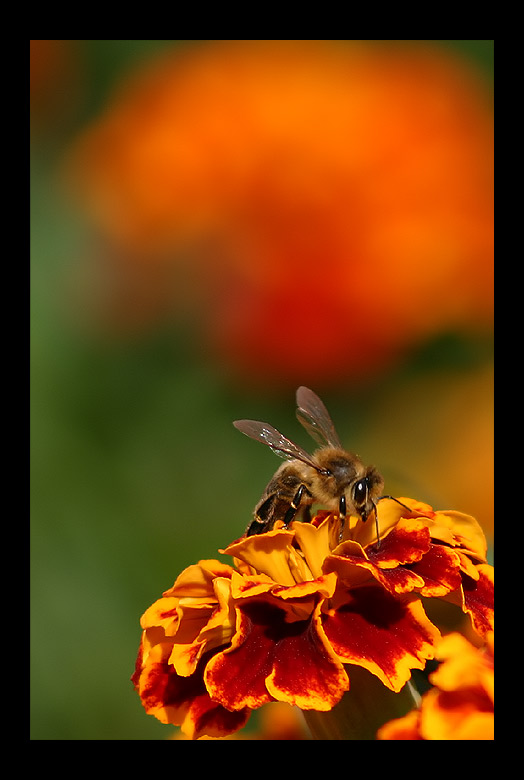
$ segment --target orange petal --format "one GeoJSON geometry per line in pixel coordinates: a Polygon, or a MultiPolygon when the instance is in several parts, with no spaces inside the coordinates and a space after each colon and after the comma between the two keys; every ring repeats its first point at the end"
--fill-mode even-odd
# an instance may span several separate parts
{"type": "Polygon", "coordinates": [[[287,587],[276,586],[272,588],[272,595],[285,600],[296,599],[303,599],[308,596],[311,596],[317,593],[324,598],[329,598],[334,594],[337,582],[337,576],[333,573],[322,575],[314,580],[310,580],[298,583],[293,586],[287,587]]]}
{"type": "Polygon", "coordinates": [[[242,575],[236,572],[231,579],[231,590],[232,598],[235,599],[260,595],[260,594],[270,592],[275,585],[274,580],[264,574],[242,575]]]}
{"type": "Polygon", "coordinates": [[[213,582],[216,577],[230,577],[235,570],[230,566],[213,559],[202,560],[197,564],[192,565],[186,568],[177,578],[174,584],[171,588],[164,592],[163,596],[175,596],[182,597],[203,598],[210,597],[214,600],[213,582]]]}
{"type": "Polygon", "coordinates": [[[447,510],[434,512],[433,524],[430,528],[432,535],[438,528],[443,526],[448,528],[452,531],[455,538],[455,545],[459,545],[474,554],[482,560],[485,560],[487,549],[487,545],[484,533],[481,526],[475,518],[470,515],[456,511],[447,510]]]}
{"type": "Polygon", "coordinates": [[[254,568],[258,573],[262,573],[268,576],[277,583],[288,586],[296,583],[289,564],[290,555],[294,553],[292,546],[294,535],[292,531],[274,530],[266,533],[243,538],[230,545],[220,552],[236,557],[254,568]]]}
{"type": "Polygon", "coordinates": [[[404,717],[392,720],[381,727],[377,733],[377,740],[421,740],[419,728],[419,722],[420,716],[418,710],[413,710],[404,717]]]}
{"type": "Polygon", "coordinates": [[[325,558],[330,554],[333,541],[334,528],[338,531],[339,523],[338,517],[330,513],[317,526],[311,523],[294,522],[291,527],[295,533],[295,538],[304,555],[313,577],[319,577],[322,573],[322,565],[325,558]]]}
{"type": "Polygon", "coordinates": [[[230,579],[223,577],[217,577],[213,584],[214,590],[217,597],[217,603],[213,609],[203,610],[193,610],[189,607],[183,609],[180,628],[175,637],[175,641],[169,660],[179,675],[186,676],[193,674],[199,660],[203,653],[228,644],[235,631],[235,613],[231,596],[231,588],[230,579]]]}
{"type": "Polygon", "coordinates": [[[433,689],[425,693],[420,718],[420,731],[424,739],[439,740],[494,740],[494,716],[492,708],[486,702],[486,709],[479,709],[479,702],[466,692],[449,693],[433,689]]]}
{"type": "Polygon", "coordinates": [[[493,653],[489,651],[484,651],[474,646],[461,634],[454,632],[442,638],[439,643],[436,655],[443,662],[429,677],[431,684],[443,691],[455,691],[467,689],[471,691],[482,691],[493,704],[493,653]]]}

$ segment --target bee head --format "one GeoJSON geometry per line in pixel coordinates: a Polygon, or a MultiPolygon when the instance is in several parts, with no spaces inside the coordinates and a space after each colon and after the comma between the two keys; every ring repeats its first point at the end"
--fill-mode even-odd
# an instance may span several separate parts
{"type": "Polygon", "coordinates": [[[383,479],[374,467],[367,467],[365,476],[355,482],[352,486],[351,491],[352,501],[357,512],[364,523],[375,508],[375,502],[379,496],[384,484],[383,479]]]}

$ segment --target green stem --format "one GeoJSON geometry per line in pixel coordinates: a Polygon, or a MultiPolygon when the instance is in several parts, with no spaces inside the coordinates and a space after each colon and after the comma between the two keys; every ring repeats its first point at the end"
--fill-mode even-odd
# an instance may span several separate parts
{"type": "Polygon", "coordinates": [[[313,739],[332,740],[374,740],[379,727],[390,720],[404,715],[412,709],[418,706],[420,698],[411,683],[407,683],[399,693],[394,693],[383,685],[378,678],[362,667],[352,665],[347,668],[350,679],[350,690],[344,694],[341,700],[332,710],[325,712],[304,709],[303,714],[313,739]]]}

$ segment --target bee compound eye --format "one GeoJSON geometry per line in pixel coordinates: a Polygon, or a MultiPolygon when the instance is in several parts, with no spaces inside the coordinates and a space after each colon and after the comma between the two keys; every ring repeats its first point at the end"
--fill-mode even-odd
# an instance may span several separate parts
{"type": "Polygon", "coordinates": [[[365,502],[367,498],[368,488],[368,482],[367,478],[358,481],[355,485],[353,489],[353,499],[356,505],[361,504],[365,502]]]}

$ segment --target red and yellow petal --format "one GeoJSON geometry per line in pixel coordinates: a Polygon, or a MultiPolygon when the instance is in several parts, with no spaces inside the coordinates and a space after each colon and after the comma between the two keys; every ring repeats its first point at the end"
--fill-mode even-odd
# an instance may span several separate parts
{"type": "Polygon", "coordinates": [[[344,542],[336,548],[334,553],[326,557],[323,564],[323,569],[324,573],[335,573],[338,579],[348,588],[357,587],[371,580],[372,580],[375,565],[371,563],[368,556],[361,545],[357,542],[349,540],[344,542]]]}
{"type": "Polygon", "coordinates": [[[488,564],[481,564],[475,567],[477,572],[477,580],[463,573],[461,587],[443,597],[444,600],[460,607],[464,613],[469,614],[473,628],[480,637],[485,638],[494,630],[494,568],[488,564]]]}
{"type": "Polygon", "coordinates": [[[431,544],[428,527],[418,518],[401,518],[398,523],[381,541],[380,546],[371,546],[365,550],[357,542],[349,541],[342,544],[338,547],[335,554],[328,556],[324,564],[324,571],[335,571],[344,582],[354,587],[362,582],[362,577],[357,577],[351,567],[359,567],[368,571],[388,592],[399,595],[415,590],[425,596],[434,597],[443,595],[460,587],[461,582],[460,569],[460,558],[456,552],[442,545],[431,544]]]}
{"type": "Polygon", "coordinates": [[[493,678],[493,634],[489,635],[487,645],[484,649],[475,648],[461,634],[453,633],[441,638],[435,654],[442,662],[428,678],[434,687],[423,695],[419,708],[402,720],[389,723],[379,731],[378,739],[467,740],[490,740],[494,739],[493,678]]]}
{"type": "Polygon", "coordinates": [[[385,534],[388,529],[397,525],[401,518],[409,517],[422,519],[428,528],[432,539],[453,547],[459,547],[479,561],[485,561],[487,545],[484,533],[478,521],[470,515],[452,510],[434,510],[430,505],[408,497],[402,497],[397,500],[408,509],[409,513],[397,502],[390,500],[383,500],[378,504],[378,508],[381,533],[385,534]]]}
{"type": "Polygon", "coordinates": [[[142,629],[147,629],[155,627],[162,627],[164,631],[167,635],[176,633],[179,623],[178,598],[170,597],[162,597],[154,602],[144,613],[141,618],[140,622],[142,629]]]}
{"type": "Polygon", "coordinates": [[[371,560],[362,548],[356,542],[346,542],[338,548],[342,554],[331,555],[324,565],[327,571],[336,572],[346,585],[357,586],[368,579],[370,575],[382,585],[388,592],[400,594],[409,592],[424,585],[424,580],[408,568],[401,566],[394,568],[383,569],[371,560]],[[369,572],[368,576],[364,575],[364,571],[369,572]]]}
{"type": "Polygon", "coordinates": [[[347,592],[337,607],[326,612],[323,617],[326,636],[341,661],[362,666],[377,676],[391,690],[398,692],[410,677],[412,668],[424,668],[426,660],[433,657],[435,643],[440,636],[438,629],[429,621],[419,600],[402,601],[375,585],[359,587],[347,592]]]}
{"type": "Polygon", "coordinates": [[[335,554],[327,557],[324,566],[324,571],[336,571],[341,579],[354,587],[364,580],[351,568],[359,567],[368,571],[389,593],[403,594],[424,586],[424,581],[419,574],[404,565],[420,561],[430,547],[429,531],[422,521],[412,518],[400,518],[397,523],[381,541],[380,546],[373,545],[365,549],[356,541],[347,541],[338,546],[335,554]]]}
{"type": "Polygon", "coordinates": [[[334,573],[330,573],[313,580],[304,581],[288,587],[277,584],[265,575],[233,576],[231,583],[231,592],[234,599],[252,598],[265,593],[277,599],[276,605],[279,606],[279,599],[283,602],[280,607],[287,609],[286,618],[287,622],[308,618],[311,614],[319,597],[323,599],[333,596],[337,583],[337,578],[334,573]]]}
{"type": "Polygon", "coordinates": [[[163,723],[171,723],[179,726],[183,721],[186,713],[188,701],[194,696],[202,693],[202,687],[197,678],[183,678],[178,676],[168,661],[171,650],[171,642],[156,644],[150,651],[146,663],[134,680],[143,705],[147,713],[153,715],[163,723]]]}
{"type": "Polygon", "coordinates": [[[399,566],[398,568],[384,570],[370,564],[369,567],[376,580],[390,593],[398,595],[411,592],[416,589],[419,590],[424,587],[424,580],[415,572],[407,568],[399,566]]]}
{"type": "Polygon", "coordinates": [[[329,598],[334,594],[337,583],[337,578],[335,574],[332,573],[319,576],[317,579],[297,583],[296,585],[285,588],[277,585],[272,588],[272,594],[286,601],[299,599],[302,600],[317,594],[323,598],[329,598]]]}
{"type": "Polygon", "coordinates": [[[421,577],[424,585],[418,589],[421,595],[428,597],[440,597],[459,588],[461,584],[460,557],[457,553],[441,544],[431,544],[429,550],[417,563],[412,566],[412,571],[421,577]]]}
{"type": "Polygon", "coordinates": [[[182,730],[190,739],[198,739],[203,736],[219,738],[227,736],[244,727],[250,716],[251,712],[248,708],[232,712],[227,710],[215,702],[205,693],[192,699],[188,707],[186,716],[181,724],[182,730]]]}
{"type": "Polygon", "coordinates": [[[266,575],[262,574],[241,575],[237,573],[232,577],[231,584],[231,592],[233,599],[256,596],[269,592],[274,588],[276,584],[271,578],[266,575]]]}
{"type": "Polygon", "coordinates": [[[206,687],[211,697],[230,710],[240,710],[246,707],[255,709],[272,700],[266,688],[265,681],[271,670],[269,655],[275,642],[273,632],[269,633],[268,628],[284,621],[282,611],[270,606],[264,601],[258,598],[237,609],[237,632],[233,638],[231,646],[213,657],[207,665],[204,677],[206,687]]]}
{"type": "Polygon", "coordinates": [[[328,641],[323,630],[319,602],[303,631],[288,637],[275,654],[272,672],[266,680],[267,689],[275,699],[287,702],[303,709],[312,709],[320,711],[330,710],[340,699],[343,693],[349,689],[349,681],[346,671],[328,641]]]}
{"type": "Polygon", "coordinates": [[[463,611],[470,615],[474,628],[480,636],[484,637],[494,630],[494,568],[488,564],[481,564],[476,567],[480,578],[476,581],[463,574],[462,588],[464,600],[463,611]]]}
{"type": "Polygon", "coordinates": [[[428,552],[430,545],[430,532],[423,520],[415,518],[401,517],[397,523],[385,537],[381,539],[380,546],[375,546],[368,550],[369,558],[382,568],[393,568],[399,565],[412,564],[420,560],[428,552]]]}
{"type": "Polygon", "coordinates": [[[274,699],[284,701],[305,708],[329,710],[348,688],[348,679],[342,665],[327,641],[319,620],[320,597],[316,597],[318,604],[306,618],[296,619],[292,614],[292,600],[286,601],[268,594],[259,597],[237,602],[238,618],[238,629],[230,647],[210,660],[205,671],[206,686],[212,697],[228,709],[257,708],[274,699]]]}
{"type": "MultiPolygon", "coordinates": [[[[425,517],[425,511],[432,509],[428,505],[417,502],[412,499],[401,498],[397,501],[393,499],[385,498],[377,503],[378,520],[381,538],[381,543],[391,530],[396,528],[403,519],[411,519],[420,517],[421,515],[425,517]]],[[[368,522],[359,522],[355,530],[355,539],[360,542],[363,546],[376,542],[376,534],[372,524],[368,522]]]]}
{"type": "Polygon", "coordinates": [[[206,650],[229,643],[230,640],[235,630],[235,614],[232,595],[231,594],[231,579],[224,577],[217,577],[214,581],[213,585],[216,598],[216,605],[206,623],[202,628],[197,638],[206,642],[206,650]]]}
{"type": "Polygon", "coordinates": [[[181,726],[183,730],[190,738],[195,739],[203,735],[222,736],[229,734],[244,726],[250,714],[249,710],[232,713],[225,709],[219,704],[211,700],[203,682],[202,669],[206,660],[201,660],[201,668],[194,674],[187,677],[179,676],[168,661],[171,650],[171,642],[157,644],[150,652],[145,666],[140,669],[140,661],[137,661],[137,669],[133,678],[145,710],[163,723],[181,726]]]}
{"type": "Polygon", "coordinates": [[[458,555],[460,560],[460,565],[461,571],[475,581],[479,579],[479,573],[477,567],[479,562],[474,562],[470,556],[459,549],[455,549],[456,554],[458,555]]]}
{"type": "Polygon", "coordinates": [[[433,511],[429,525],[432,538],[447,541],[447,531],[451,531],[453,538],[453,546],[458,546],[469,552],[477,559],[485,562],[487,549],[486,539],[482,528],[476,519],[470,515],[456,511],[433,511]]]}

